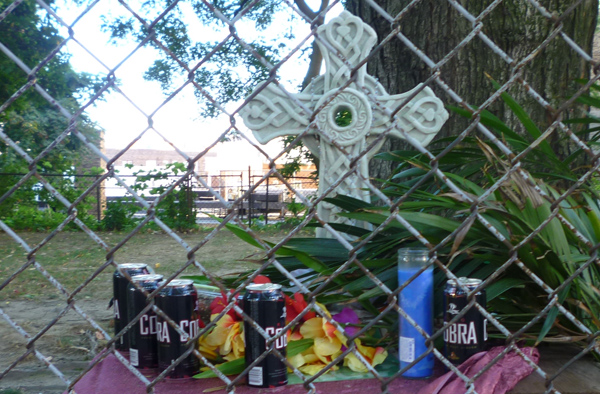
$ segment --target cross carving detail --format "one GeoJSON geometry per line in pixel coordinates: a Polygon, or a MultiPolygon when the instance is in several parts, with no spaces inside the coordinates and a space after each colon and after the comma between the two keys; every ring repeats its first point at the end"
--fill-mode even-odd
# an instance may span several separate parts
{"type": "MultiPolygon", "coordinates": [[[[352,170],[350,165],[381,133],[388,132],[388,136],[404,139],[401,130],[424,147],[436,136],[449,114],[430,88],[419,85],[412,90],[401,94],[389,95],[377,80],[366,73],[366,63],[359,68],[352,83],[346,86],[351,79],[351,70],[366,58],[377,40],[376,32],[359,18],[345,10],[337,17],[317,29],[318,43],[325,62],[325,73],[315,78],[303,92],[288,95],[281,88],[272,83],[258,87],[263,90],[253,98],[240,112],[244,122],[260,143],[265,144],[275,138],[290,135],[298,135],[308,131],[303,138],[303,142],[319,160],[319,195],[321,195],[347,173],[352,170]],[[396,113],[394,119],[385,113],[384,108],[395,109],[420,89],[418,93],[396,113]],[[341,125],[336,120],[343,113],[347,115],[350,123],[341,125]],[[312,113],[306,113],[306,107],[311,111],[319,110],[313,120],[312,113]],[[295,103],[299,101],[304,108],[295,103]]],[[[365,201],[370,201],[370,194],[363,180],[369,177],[369,160],[377,153],[384,141],[382,139],[356,161],[356,171],[342,181],[329,196],[340,194],[349,196],[365,201]]],[[[326,201],[317,205],[317,215],[326,222],[359,225],[354,221],[337,215],[339,209],[326,201]]],[[[317,237],[331,236],[326,229],[318,228],[317,237]]]]}

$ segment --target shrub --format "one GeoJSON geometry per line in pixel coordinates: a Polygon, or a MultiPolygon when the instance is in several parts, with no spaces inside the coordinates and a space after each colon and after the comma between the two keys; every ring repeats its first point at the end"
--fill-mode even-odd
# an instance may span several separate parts
{"type": "MultiPolygon", "coordinates": [[[[197,209],[195,207],[189,183],[189,178],[186,178],[172,189],[158,204],[156,208],[156,216],[168,226],[173,229],[179,231],[186,231],[199,228],[196,222],[197,209]]],[[[153,170],[146,172],[141,171],[135,174],[137,177],[133,189],[139,192],[143,196],[147,192],[151,195],[157,196],[163,194],[179,180],[178,175],[187,171],[186,166],[182,163],[172,163],[166,165],[166,170],[163,171],[153,170]],[[160,185],[152,188],[149,186],[157,181],[160,185]]]]}
{"type": "Polygon", "coordinates": [[[125,199],[121,201],[109,201],[104,212],[104,216],[101,222],[101,228],[106,231],[118,231],[127,230],[135,227],[137,221],[134,217],[135,212],[138,210],[132,199],[125,199]]]}
{"type": "Polygon", "coordinates": [[[13,209],[7,216],[1,219],[14,230],[33,231],[46,231],[55,229],[58,226],[66,219],[67,215],[62,212],[57,212],[51,209],[39,210],[37,206],[17,205],[13,209]]]}

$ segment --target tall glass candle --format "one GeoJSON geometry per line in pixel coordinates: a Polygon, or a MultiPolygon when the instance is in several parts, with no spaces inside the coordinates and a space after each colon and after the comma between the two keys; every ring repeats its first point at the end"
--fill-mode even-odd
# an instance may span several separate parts
{"type": "MultiPolygon", "coordinates": [[[[419,327],[430,336],[433,330],[433,265],[422,272],[399,293],[399,305],[411,319],[415,321],[419,327]]],[[[399,331],[400,329],[399,350],[400,367],[403,368],[407,366],[426,351],[425,338],[408,320],[400,316],[399,331]]],[[[398,251],[398,283],[402,285],[419,272],[429,262],[429,250],[424,248],[403,248],[398,251]]],[[[408,370],[401,376],[409,378],[426,378],[431,376],[433,372],[434,360],[433,352],[429,354],[408,370]]]]}

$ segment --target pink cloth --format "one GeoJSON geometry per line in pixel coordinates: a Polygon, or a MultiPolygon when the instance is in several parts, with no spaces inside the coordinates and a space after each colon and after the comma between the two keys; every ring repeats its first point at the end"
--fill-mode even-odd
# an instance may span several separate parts
{"type": "MultiPolygon", "coordinates": [[[[78,394],[145,394],[146,390],[142,382],[126,368],[111,354],[89,371],[74,387],[78,394]]],[[[510,390],[522,379],[529,375],[534,370],[514,351],[506,355],[479,378],[475,383],[478,394],[503,394],[510,390]]],[[[404,394],[408,393],[431,394],[463,394],[466,390],[463,381],[451,371],[435,380],[415,380],[396,378],[388,387],[390,393],[404,394]]],[[[208,389],[216,393],[224,393],[224,383],[216,378],[211,379],[202,379],[164,380],[155,387],[156,394],[191,394],[201,393],[208,389]]],[[[315,383],[318,393],[356,394],[381,392],[380,382],[375,379],[341,381],[315,383]]],[[[460,366],[459,370],[471,378],[505,348],[497,347],[487,352],[477,353],[460,366]]],[[[260,389],[250,388],[242,384],[235,389],[236,393],[245,394],[264,394],[268,393],[303,394],[308,391],[301,385],[291,385],[270,389],[260,389]]],[[[538,349],[525,348],[521,350],[531,359],[537,363],[539,359],[538,349]]],[[[436,367],[435,376],[439,376],[440,370],[436,367]]]]}
{"type": "MultiPolygon", "coordinates": [[[[127,369],[115,356],[111,354],[99,363],[78,382],[73,389],[79,394],[146,394],[145,385],[127,369]]],[[[195,394],[202,393],[208,389],[213,389],[209,392],[220,394],[225,393],[225,385],[219,378],[205,379],[165,380],[155,386],[155,393],[160,394],[195,394]]],[[[361,380],[353,380],[315,383],[317,393],[328,394],[356,394],[381,392],[379,380],[373,379],[363,379],[361,380]]],[[[235,393],[246,394],[304,394],[308,391],[301,384],[283,386],[271,389],[260,389],[247,387],[243,384],[235,388],[235,393]]],[[[431,380],[413,380],[397,378],[389,386],[389,393],[415,393],[428,384],[431,380]]]]}
{"type": "MultiPolygon", "coordinates": [[[[530,365],[515,351],[512,351],[507,354],[484,373],[475,381],[475,388],[478,394],[503,394],[514,388],[518,382],[533,372],[534,368],[530,365]]],[[[459,377],[454,372],[450,371],[419,391],[418,394],[462,394],[466,392],[465,382],[459,377]]],[[[470,378],[485,367],[488,363],[502,352],[506,348],[502,347],[495,347],[488,351],[475,354],[457,368],[465,375],[470,378]]],[[[520,350],[537,364],[539,360],[539,351],[535,348],[524,348],[520,350]]]]}

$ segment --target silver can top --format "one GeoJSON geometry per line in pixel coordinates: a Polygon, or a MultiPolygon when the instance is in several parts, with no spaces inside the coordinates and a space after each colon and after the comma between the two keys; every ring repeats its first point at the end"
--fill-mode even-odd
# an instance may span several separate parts
{"type": "Polygon", "coordinates": [[[458,282],[459,283],[464,286],[470,288],[475,288],[481,284],[483,280],[475,278],[460,277],[456,280],[454,279],[450,279],[447,281],[447,285],[456,286],[458,286],[458,282]]]}
{"type": "Polygon", "coordinates": [[[258,291],[265,292],[270,291],[279,290],[283,287],[280,284],[266,283],[257,284],[253,283],[254,284],[249,284],[246,288],[247,291],[258,291]]]}
{"type": "Polygon", "coordinates": [[[148,266],[147,264],[143,263],[125,263],[123,264],[118,264],[118,267],[122,269],[138,269],[147,268],[148,266]]]}
{"type": "Polygon", "coordinates": [[[137,275],[132,277],[132,281],[137,282],[152,282],[159,281],[163,280],[163,275],[155,274],[146,274],[142,275],[137,275]]]}
{"type": "Polygon", "coordinates": [[[193,286],[194,281],[187,279],[174,279],[167,284],[166,287],[186,287],[193,286]]]}

